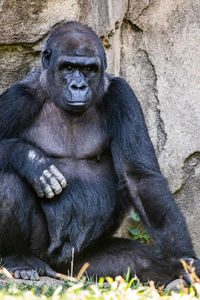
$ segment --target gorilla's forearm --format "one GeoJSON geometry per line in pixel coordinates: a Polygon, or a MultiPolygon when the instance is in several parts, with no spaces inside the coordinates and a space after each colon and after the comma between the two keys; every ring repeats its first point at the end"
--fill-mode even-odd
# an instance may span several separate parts
{"type": "Polygon", "coordinates": [[[2,139],[0,142],[0,166],[1,170],[6,171],[12,171],[16,172],[23,177],[31,177],[30,168],[32,169],[34,173],[41,168],[44,168],[48,162],[48,158],[46,154],[34,146],[24,140],[20,138],[11,138],[9,139],[2,139]]]}
{"type": "Polygon", "coordinates": [[[163,255],[167,257],[176,257],[181,258],[186,257],[195,258],[195,254],[193,250],[192,244],[183,215],[174,200],[173,196],[168,187],[167,181],[160,173],[148,176],[143,172],[143,178],[138,179],[136,174],[134,174],[134,167],[131,173],[131,171],[125,176],[123,188],[127,193],[127,197],[129,197],[138,212],[139,212],[148,231],[162,250],[163,255]]]}

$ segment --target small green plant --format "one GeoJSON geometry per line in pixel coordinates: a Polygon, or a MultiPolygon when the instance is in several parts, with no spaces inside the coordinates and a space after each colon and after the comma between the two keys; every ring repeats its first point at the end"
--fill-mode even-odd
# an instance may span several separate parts
{"type": "Polygon", "coordinates": [[[138,240],[143,243],[150,244],[154,241],[153,240],[149,234],[148,234],[144,228],[143,224],[142,224],[140,216],[135,212],[132,212],[131,215],[132,220],[133,220],[136,227],[130,229],[129,231],[133,240],[138,240]]]}

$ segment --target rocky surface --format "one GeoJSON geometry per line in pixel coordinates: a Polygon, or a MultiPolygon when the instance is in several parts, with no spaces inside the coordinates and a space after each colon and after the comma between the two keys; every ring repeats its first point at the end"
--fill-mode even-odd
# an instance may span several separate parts
{"type": "Polygon", "coordinates": [[[199,199],[200,187],[200,130],[200,57],[199,53],[200,37],[200,0],[170,0],[166,1],[158,0],[80,0],[43,0],[0,0],[0,93],[13,83],[21,78],[39,63],[39,55],[45,40],[50,30],[58,24],[66,20],[79,20],[92,26],[101,38],[107,52],[109,72],[125,77],[134,90],[141,103],[152,140],[154,144],[163,173],[168,179],[171,190],[184,213],[192,236],[196,251],[200,256],[200,237],[198,229],[200,225],[200,203],[199,199]]]}
{"type": "Polygon", "coordinates": [[[11,284],[13,285],[22,286],[28,288],[30,287],[35,288],[45,288],[45,287],[49,288],[51,287],[56,288],[65,284],[67,283],[63,280],[59,280],[48,277],[40,277],[40,280],[36,281],[20,279],[8,279],[8,278],[4,276],[4,277],[0,279],[0,287],[5,287],[11,284]]]}

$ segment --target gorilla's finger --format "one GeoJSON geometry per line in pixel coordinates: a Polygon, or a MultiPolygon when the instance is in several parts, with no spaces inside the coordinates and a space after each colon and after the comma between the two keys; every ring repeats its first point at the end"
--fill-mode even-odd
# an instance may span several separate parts
{"type": "Polygon", "coordinates": [[[16,279],[20,279],[21,275],[20,277],[20,271],[18,270],[17,269],[14,273],[14,278],[16,279]]]}
{"type": "Polygon", "coordinates": [[[55,177],[51,177],[50,180],[50,184],[52,188],[53,189],[55,194],[58,195],[62,192],[62,187],[61,186],[55,177]]]}
{"type": "Polygon", "coordinates": [[[43,198],[44,196],[44,192],[41,185],[39,181],[34,181],[32,185],[35,191],[40,198],[43,198]]]}
{"type": "Polygon", "coordinates": [[[39,280],[39,276],[37,272],[38,271],[33,270],[29,270],[28,269],[27,274],[30,280],[39,280]]]}
{"type": "Polygon", "coordinates": [[[62,188],[60,184],[56,178],[47,170],[44,170],[43,173],[44,177],[45,175],[48,180],[52,189],[53,189],[56,195],[60,194],[62,192],[62,188]]]}
{"type": "Polygon", "coordinates": [[[28,272],[24,270],[23,269],[20,273],[21,278],[27,280],[29,279],[29,277],[27,273],[28,272]]]}
{"type": "Polygon", "coordinates": [[[62,188],[65,188],[67,183],[66,184],[66,180],[59,170],[53,165],[51,165],[50,168],[50,170],[56,178],[60,183],[62,188]]]}
{"type": "Polygon", "coordinates": [[[34,271],[33,275],[36,281],[37,280],[38,281],[39,279],[40,281],[40,279],[39,275],[37,271],[34,271]]]}
{"type": "Polygon", "coordinates": [[[51,187],[47,182],[44,176],[40,176],[40,180],[43,186],[44,192],[46,197],[49,199],[53,198],[55,195],[51,187]]]}

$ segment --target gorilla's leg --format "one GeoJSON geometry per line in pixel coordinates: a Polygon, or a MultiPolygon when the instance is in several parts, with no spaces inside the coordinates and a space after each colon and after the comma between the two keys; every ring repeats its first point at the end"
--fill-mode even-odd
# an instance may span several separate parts
{"type": "Polygon", "coordinates": [[[32,279],[38,279],[39,275],[47,274],[45,275],[55,276],[55,272],[40,258],[45,259],[44,253],[48,242],[48,237],[45,224],[45,220],[42,214],[42,210],[40,209],[39,202],[34,197],[27,185],[16,174],[10,173],[0,173],[0,248],[0,252],[2,256],[3,264],[9,271],[13,272],[15,278],[32,279]]]}
{"type": "Polygon", "coordinates": [[[152,280],[156,282],[156,284],[164,285],[177,278],[183,273],[183,268],[179,260],[179,259],[171,257],[165,258],[162,255],[159,249],[156,245],[147,245],[132,240],[116,238],[109,238],[111,239],[102,240],[89,249],[85,250],[81,256],[77,258],[75,256],[75,266],[74,270],[76,274],[85,262],[89,262],[89,267],[87,270],[88,275],[94,277],[94,278],[108,276],[114,277],[118,275],[126,276],[127,271],[130,267],[131,276],[137,275],[142,282],[146,282],[152,280]]]}

